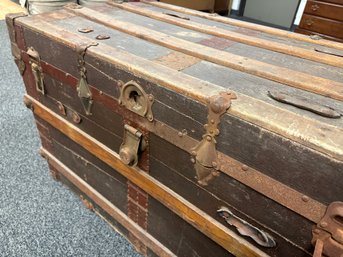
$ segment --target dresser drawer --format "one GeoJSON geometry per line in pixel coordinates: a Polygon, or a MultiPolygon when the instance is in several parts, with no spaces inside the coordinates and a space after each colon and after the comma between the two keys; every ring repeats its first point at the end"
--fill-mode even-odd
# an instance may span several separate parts
{"type": "Polygon", "coordinates": [[[343,20],[343,5],[332,4],[319,1],[308,1],[304,12],[311,15],[324,17],[327,18],[338,20],[343,20]]]}
{"type": "Polygon", "coordinates": [[[320,2],[325,2],[332,3],[336,4],[343,5],[343,0],[320,0],[320,2]]]}
{"type": "Polygon", "coordinates": [[[304,14],[300,23],[299,28],[300,28],[324,34],[330,36],[338,38],[343,38],[343,22],[336,21],[314,16],[312,15],[304,14]]]}

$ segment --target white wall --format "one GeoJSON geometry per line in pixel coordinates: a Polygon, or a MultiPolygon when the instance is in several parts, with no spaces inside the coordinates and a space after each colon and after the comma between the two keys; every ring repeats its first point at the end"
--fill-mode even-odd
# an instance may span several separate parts
{"type": "Polygon", "coordinates": [[[232,5],[232,9],[234,10],[238,10],[239,8],[239,7],[241,0],[233,0],[232,5]]]}
{"type": "Polygon", "coordinates": [[[307,0],[301,0],[296,16],[294,23],[295,25],[299,25],[300,21],[304,11],[307,0]]]}

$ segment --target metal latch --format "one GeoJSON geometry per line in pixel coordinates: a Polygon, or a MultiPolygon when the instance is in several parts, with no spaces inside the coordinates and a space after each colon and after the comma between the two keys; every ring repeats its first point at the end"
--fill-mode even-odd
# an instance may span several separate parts
{"type": "Polygon", "coordinates": [[[33,47],[29,47],[27,53],[30,59],[30,61],[29,61],[32,71],[35,80],[36,90],[39,92],[44,95],[45,93],[44,81],[44,77],[42,69],[40,62],[41,61],[40,58],[39,54],[33,47]]]}
{"type": "Polygon", "coordinates": [[[198,183],[202,185],[207,185],[208,181],[218,174],[217,170],[219,169],[218,164],[217,158],[216,143],[215,136],[219,135],[219,131],[218,126],[220,122],[220,117],[230,108],[232,99],[236,99],[236,95],[230,92],[221,92],[220,94],[213,96],[209,99],[208,106],[209,113],[208,116],[208,123],[204,125],[206,132],[203,136],[201,142],[195,147],[191,151],[193,156],[191,160],[194,164],[196,170],[198,183]]]}
{"type": "Polygon", "coordinates": [[[143,138],[143,133],[138,130],[126,124],[125,123],[124,129],[124,133],[123,142],[121,146],[120,145],[120,149],[119,153],[121,161],[125,164],[131,166],[136,166],[138,162],[138,153],[144,151],[146,147],[146,143],[144,139],[143,138]]]}
{"type": "Polygon", "coordinates": [[[319,257],[323,256],[332,257],[339,257],[343,256],[343,202],[332,202],[328,207],[324,216],[316,226],[312,230],[313,239],[312,237],[312,243],[315,247],[315,249],[313,257],[319,257]]]}
{"type": "Polygon", "coordinates": [[[95,42],[92,42],[92,43],[84,45],[79,46],[77,50],[79,54],[78,63],[78,65],[80,77],[77,87],[78,95],[84,108],[86,115],[91,115],[91,109],[93,102],[92,94],[89,87],[86,74],[87,72],[85,65],[85,59],[84,59],[87,49],[92,46],[96,46],[99,44],[95,42]]]}

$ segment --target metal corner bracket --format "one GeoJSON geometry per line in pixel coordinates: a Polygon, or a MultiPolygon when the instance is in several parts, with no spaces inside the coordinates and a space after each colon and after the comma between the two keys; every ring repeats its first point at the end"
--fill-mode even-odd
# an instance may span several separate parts
{"type": "Polygon", "coordinates": [[[194,165],[196,172],[196,178],[199,184],[203,185],[207,185],[208,181],[214,177],[219,175],[218,169],[219,171],[217,156],[216,146],[216,142],[215,137],[220,134],[218,127],[220,120],[221,116],[230,108],[231,104],[231,100],[237,98],[235,94],[231,92],[222,92],[217,95],[210,97],[208,103],[208,122],[204,126],[206,131],[198,145],[191,149],[192,156],[191,160],[194,165]]]}

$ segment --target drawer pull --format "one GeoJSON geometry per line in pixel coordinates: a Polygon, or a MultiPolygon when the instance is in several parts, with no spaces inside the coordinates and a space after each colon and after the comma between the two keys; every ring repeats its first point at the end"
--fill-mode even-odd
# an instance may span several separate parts
{"type": "Polygon", "coordinates": [[[315,4],[311,6],[312,11],[317,12],[315,11],[319,10],[320,6],[319,8],[319,5],[315,4]]]}
{"type": "Polygon", "coordinates": [[[308,27],[309,25],[309,27],[313,25],[314,23],[315,22],[311,19],[307,19],[305,22],[308,27]]]}

